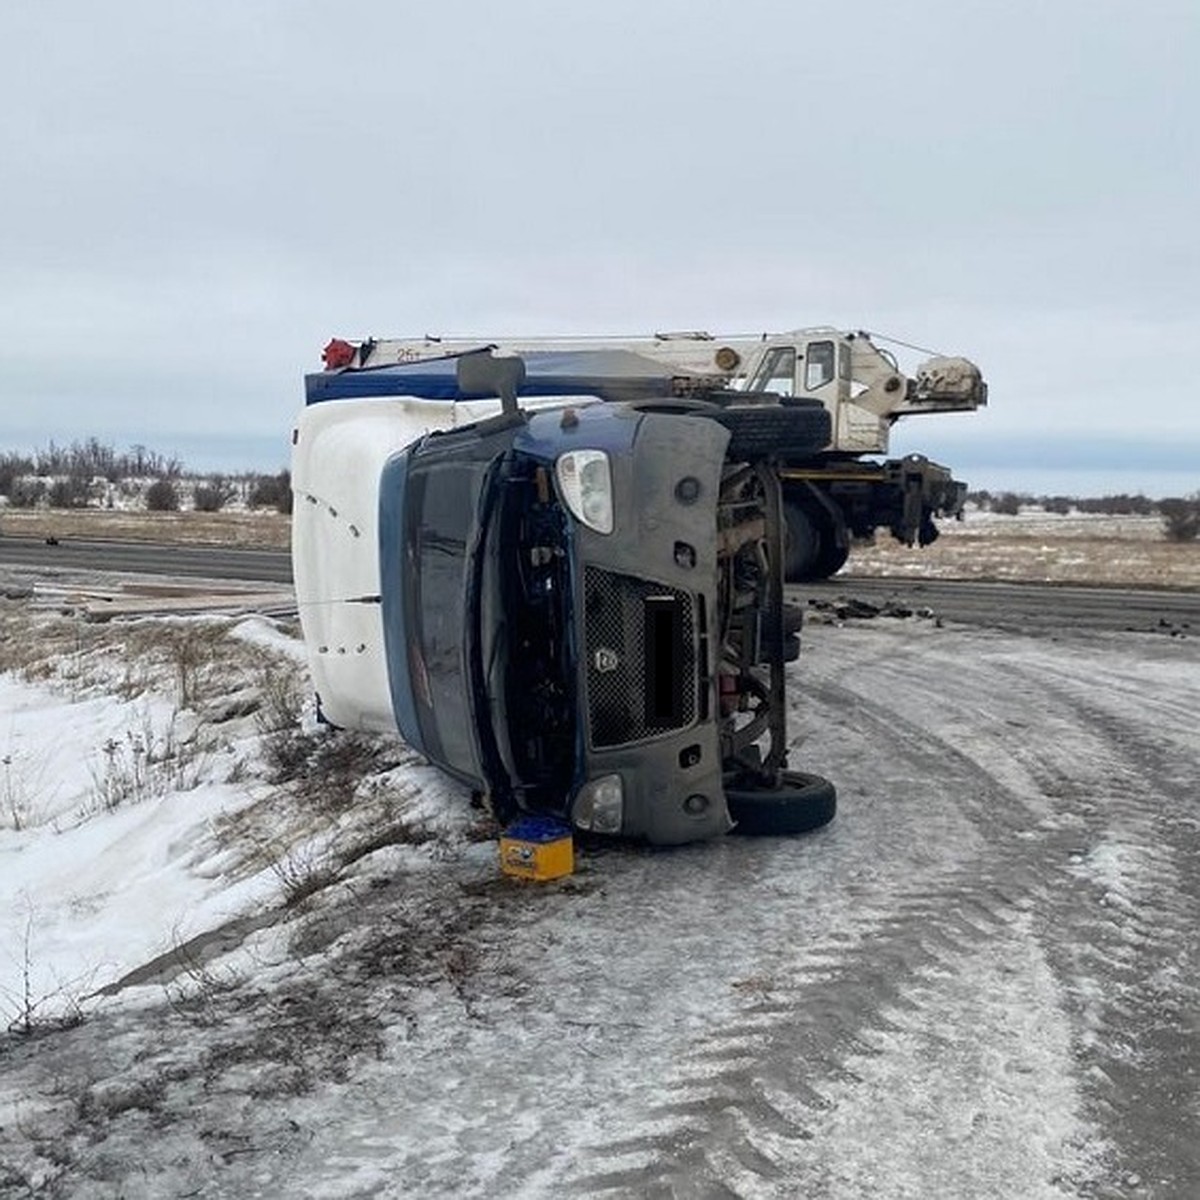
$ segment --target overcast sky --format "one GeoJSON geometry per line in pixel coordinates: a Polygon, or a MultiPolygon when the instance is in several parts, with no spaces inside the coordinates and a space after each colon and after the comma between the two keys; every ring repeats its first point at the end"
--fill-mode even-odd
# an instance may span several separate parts
{"type": "Polygon", "coordinates": [[[330,335],[621,333],[687,328],[734,332],[828,324],[879,331],[979,361],[992,388],[987,414],[910,422],[906,441],[972,442],[1082,438],[1200,461],[1200,137],[1200,4],[1195,0],[1042,0],[865,0],[844,6],[795,0],[612,0],[402,3],[298,0],[5,0],[0,15],[0,389],[0,447],[21,448],[95,434],[162,447],[174,435],[288,436],[302,385],[330,335]]]}

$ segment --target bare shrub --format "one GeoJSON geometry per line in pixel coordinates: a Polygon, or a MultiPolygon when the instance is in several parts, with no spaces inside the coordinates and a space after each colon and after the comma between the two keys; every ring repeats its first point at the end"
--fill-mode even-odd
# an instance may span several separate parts
{"type": "Polygon", "coordinates": [[[196,739],[179,740],[173,719],[163,730],[155,730],[148,715],[139,730],[127,730],[122,738],[108,738],[99,749],[101,760],[91,766],[94,805],[107,811],[114,811],[126,803],[137,803],[175,791],[186,791],[198,786],[203,768],[201,749],[196,739]]]}
{"type": "Polygon", "coordinates": [[[290,514],[292,510],[292,497],[290,471],[284,470],[273,476],[259,475],[254,480],[249,494],[248,503],[251,508],[271,507],[283,515],[290,514]]]}
{"type": "Polygon", "coordinates": [[[24,826],[27,816],[27,805],[21,788],[14,772],[14,759],[11,750],[0,757],[0,768],[4,769],[0,782],[0,794],[3,798],[3,808],[9,815],[13,830],[20,831],[24,826]]]}
{"type": "Polygon", "coordinates": [[[55,480],[51,485],[48,494],[48,504],[54,508],[82,508],[87,506],[91,495],[90,480],[82,476],[74,475],[55,480]]]}
{"type": "Polygon", "coordinates": [[[79,1000],[81,984],[86,989],[83,978],[61,983],[47,991],[35,984],[35,964],[33,948],[33,935],[37,925],[38,912],[28,895],[23,895],[26,917],[21,943],[19,963],[21,976],[20,992],[16,994],[0,987],[0,1007],[8,1017],[7,1031],[28,1037],[51,1031],[75,1027],[83,1021],[83,1015],[79,1000]]]}
{"type": "Polygon", "coordinates": [[[196,487],[193,497],[193,507],[195,511],[209,513],[220,512],[236,494],[236,487],[223,477],[218,476],[196,487]]]}
{"type": "Polygon", "coordinates": [[[11,496],[13,486],[20,478],[33,473],[33,464],[31,458],[12,452],[5,452],[0,455],[0,494],[11,496]]]}
{"type": "Polygon", "coordinates": [[[342,730],[307,731],[296,725],[268,733],[263,742],[263,757],[267,767],[269,781],[276,784],[292,784],[294,794],[312,808],[325,813],[344,811],[353,801],[357,790],[363,779],[395,764],[395,751],[386,749],[383,740],[363,734],[342,730]]]}
{"type": "Polygon", "coordinates": [[[322,733],[304,730],[301,726],[302,695],[299,681],[294,671],[280,669],[278,663],[264,660],[257,673],[257,687],[262,703],[255,717],[259,731],[263,736],[263,756],[268,769],[270,781],[277,784],[289,783],[303,778],[315,758],[322,733]]]}
{"type": "Polygon", "coordinates": [[[1021,512],[1022,499],[1018,494],[1010,492],[995,494],[991,500],[991,511],[996,514],[1016,516],[1021,512]]]}
{"type": "Polygon", "coordinates": [[[1168,541],[1180,543],[1194,541],[1200,534],[1200,491],[1187,498],[1170,498],[1160,501],[1158,506],[1163,524],[1164,534],[1168,541]]]}
{"type": "Polygon", "coordinates": [[[245,976],[227,966],[217,969],[208,962],[197,938],[186,939],[177,923],[172,930],[170,957],[178,973],[162,983],[163,993],[169,1008],[190,1024],[200,1027],[210,1027],[217,1024],[221,1017],[220,999],[240,988],[245,982],[245,976]]]}
{"type": "Polygon", "coordinates": [[[1072,510],[1075,503],[1072,497],[1055,495],[1043,497],[1041,502],[1045,512],[1059,515],[1068,515],[1072,510]]]}
{"type": "Polygon", "coordinates": [[[293,670],[282,668],[275,661],[264,661],[259,668],[256,681],[261,703],[255,715],[260,733],[267,734],[299,729],[301,716],[302,696],[299,678],[293,670]]]}
{"type": "Polygon", "coordinates": [[[1142,494],[1134,495],[1124,493],[1099,497],[1079,499],[1076,507],[1082,512],[1121,516],[1142,515],[1152,515],[1156,508],[1155,502],[1142,494]]]}
{"type": "MultiPolygon", "coordinates": [[[[114,650],[127,662],[140,664],[145,670],[132,672],[127,668],[118,689],[129,693],[147,689],[154,683],[169,680],[174,684],[176,707],[196,710],[212,699],[229,700],[245,680],[244,648],[229,636],[230,621],[224,619],[184,618],[174,621],[151,618],[121,627],[94,626],[90,628],[108,629],[114,650]]],[[[236,713],[230,709],[226,719],[236,713]]]]}
{"type": "Polygon", "coordinates": [[[21,477],[13,480],[10,485],[8,492],[10,503],[14,508],[35,508],[44,500],[47,490],[47,486],[44,480],[34,477],[21,477]]]}
{"type": "Polygon", "coordinates": [[[325,810],[340,811],[351,804],[362,779],[380,770],[387,759],[380,741],[367,735],[340,730],[327,732],[317,740],[301,789],[302,794],[325,810]]]}
{"type": "Polygon", "coordinates": [[[272,870],[281,885],[285,905],[290,908],[339,881],[343,869],[331,851],[310,845],[294,850],[272,863],[272,870]]]}
{"type": "Polygon", "coordinates": [[[163,477],[156,480],[151,484],[146,493],[146,505],[148,510],[152,512],[175,512],[180,510],[180,500],[178,490],[171,479],[163,477]]]}
{"type": "Polygon", "coordinates": [[[263,742],[263,757],[268,770],[268,781],[277,784],[285,784],[302,778],[306,771],[317,740],[316,735],[297,728],[279,730],[268,735],[263,742]]]}
{"type": "Polygon", "coordinates": [[[222,635],[202,626],[185,626],[175,631],[170,641],[171,656],[177,688],[178,704],[185,708],[193,706],[197,700],[200,688],[200,671],[214,658],[214,639],[222,635]]]}
{"type": "Polygon", "coordinates": [[[9,748],[0,758],[0,822],[6,817],[15,832],[39,824],[46,792],[45,778],[50,765],[49,756],[39,762],[28,753],[22,753],[9,748]]]}

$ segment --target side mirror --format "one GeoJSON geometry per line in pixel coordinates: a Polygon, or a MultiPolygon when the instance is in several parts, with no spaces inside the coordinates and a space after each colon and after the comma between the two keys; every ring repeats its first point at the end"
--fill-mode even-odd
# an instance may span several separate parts
{"type": "Polygon", "coordinates": [[[490,347],[460,355],[457,360],[456,371],[457,388],[462,398],[500,397],[504,414],[518,413],[517,395],[526,378],[525,361],[520,356],[496,357],[490,347]]]}

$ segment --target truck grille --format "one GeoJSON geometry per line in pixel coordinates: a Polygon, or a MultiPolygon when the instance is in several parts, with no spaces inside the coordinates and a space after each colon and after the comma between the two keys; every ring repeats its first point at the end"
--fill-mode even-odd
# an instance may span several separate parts
{"type": "Polygon", "coordinates": [[[596,747],[616,746],[685,727],[695,720],[697,688],[693,604],[689,593],[641,579],[588,567],[585,571],[584,617],[589,723],[592,744],[596,747]]]}

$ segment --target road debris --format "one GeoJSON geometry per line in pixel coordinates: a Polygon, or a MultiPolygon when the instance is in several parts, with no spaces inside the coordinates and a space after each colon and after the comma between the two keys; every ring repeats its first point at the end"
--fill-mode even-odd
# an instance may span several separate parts
{"type": "Polygon", "coordinates": [[[924,607],[915,609],[896,600],[888,599],[879,604],[853,597],[839,596],[831,600],[808,598],[809,619],[821,623],[832,623],[850,620],[867,620],[883,617],[903,620],[915,617],[931,621],[936,616],[932,608],[924,607]]]}

